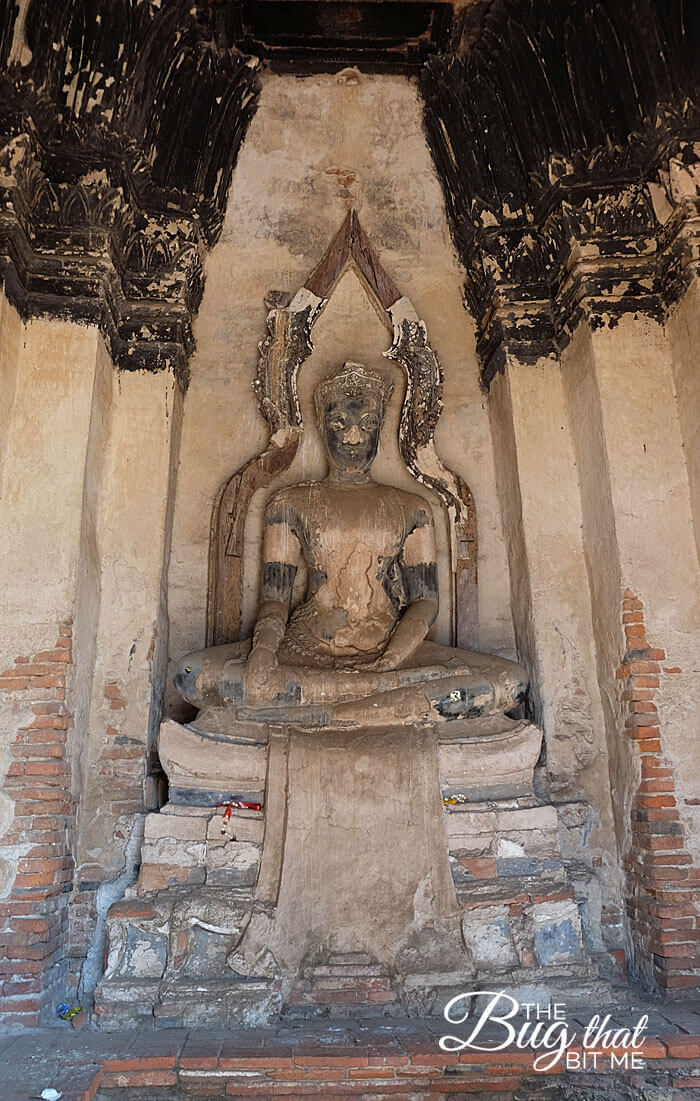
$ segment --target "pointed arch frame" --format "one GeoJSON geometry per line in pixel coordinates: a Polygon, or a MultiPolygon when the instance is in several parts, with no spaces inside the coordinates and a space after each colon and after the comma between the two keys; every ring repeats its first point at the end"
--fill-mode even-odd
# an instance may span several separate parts
{"type": "Polygon", "coordinates": [[[268,335],[261,343],[257,375],[254,386],[262,412],[270,425],[271,437],[265,450],[239,470],[222,488],[215,503],[211,524],[207,616],[207,646],[238,640],[241,627],[245,517],[253,494],[292,464],[304,431],[297,382],[299,369],[313,349],[311,331],[345,271],[352,266],[394,339],[384,355],[402,366],[407,382],[399,429],[399,451],[412,476],[439,495],[448,517],[453,638],[457,645],[469,648],[478,645],[477,559],[478,549],[476,509],[468,484],[440,461],[433,438],[442,409],[443,374],[436,356],[429,343],[426,326],[380,264],[355,211],[351,209],[322,259],[292,299],[274,292],[268,296],[268,335]]]}

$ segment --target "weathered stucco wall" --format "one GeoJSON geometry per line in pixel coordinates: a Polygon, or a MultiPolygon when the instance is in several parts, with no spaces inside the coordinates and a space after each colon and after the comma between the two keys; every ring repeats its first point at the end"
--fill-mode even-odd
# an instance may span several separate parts
{"type": "Polygon", "coordinates": [[[700,288],[697,281],[693,281],[687,293],[670,313],[666,328],[671,349],[674,382],[677,396],[684,457],[687,466],[696,543],[700,557],[700,370],[698,364],[698,350],[700,346],[700,288]]]}
{"type": "Polygon", "coordinates": [[[14,1025],[36,1025],[57,991],[66,989],[68,905],[73,863],[75,751],[73,715],[77,712],[75,671],[84,657],[83,646],[73,631],[75,605],[82,578],[81,562],[84,516],[84,476],[90,447],[92,402],[96,379],[104,369],[104,346],[96,328],[40,319],[23,325],[6,301],[0,310],[1,386],[7,396],[2,441],[2,492],[0,496],[0,589],[4,595],[0,634],[0,893],[6,937],[2,967],[2,1021],[14,1025]]]}
{"type": "MultiPolygon", "coordinates": [[[[455,258],[444,213],[443,199],[422,130],[422,106],[415,85],[398,76],[360,77],[353,73],[303,78],[265,75],[259,108],[242,149],[232,186],[223,236],[208,261],[206,291],[196,326],[197,348],[185,405],[169,577],[170,653],[173,660],[204,643],[209,525],[215,494],[228,477],[261,449],[268,435],[251,387],[257,364],[257,343],[266,335],[264,298],[269,289],[296,292],[322,255],[353,205],[385,269],[427,324],[429,338],[445,371],[445,410],[436,435],[440,456],[469,483],[475,498],[479,523],[480,647],[507,655],[515,652],[507,587],[503,583],[507,568],[496,499],[492,446],[485,397],[480,390],[472,324],[462,305],[463,273],[455,258]]],[[[314,382],[350,357],[391,373],[397,384],[376,472],[378,478],[420,489],[400,466],[395,440],[402,382],[399,370],[381,357],[392,341],[352,272],[345,275],[313,330],[314,352],[299,372],[302,403],[306,415],[314,382]]],[[[323,475],[318,439],[310,414],[305,441],[285,481],[323,475]]],[[[251,530],[245,620],[250,626],[256,597],[255,531],[251,530]]],[[[250,513],[253,530],[265,501],[255,499],[250,513]]]]}
{"type": "Polygon", "coordinates": [[[99,600],[90,625],[95,648],[86,721],[88,736],[79,762],[85,785],[79,816],[78,863],[121,867],[124,837],[130,831],[132,815],[143,806],[144,761],[149,745],[149,722],[153,689],[153,668],[159,637],[165,633],[161,583],[165,555],[170,471],[171,439],[178,431],[181,396],[170,375],[117,374],[111,369],[100,411],[105,418],[93,534],[93,552],[97,559],[100,582],[99,600]]]}
{"type": "Polygon", "coordinates": [[[697,739],[688,736],[697,702],[697,642],[700,632],[700,577],[691,516],[688,474],[683,452],[680,412],[672,376],[669,346],[662,326],[627,314],[615,329],[599,329],[590,336],[604,429],[622,586],[635,592],[645,605],[647,634],[652,645],[667,652],[662,666],[679,671],[662,679],[659,709],[663,717],[665,751],[674,759],[682,813],[694,853],[699,853],[700,837],[697,816],[686,800],[692,798],[700,761],[697,739]]]}
{"type": "Polygon", "coordinates": [[[579,898],[586,906],[595,938],[603,906],[610,912],[620,905],[621,887],[613,819],[603,705],[597,678],[590,598],[581,532],[582,513],[572,436],[565,403],[559,362],[545,358],[535,364],[521,363],[511,357],[504,372],[493,380],[490,391],[490,409],[497,455],[497,483],[508,547],[513,614],[519,651],[532,676],[532,706],[544,730],[546,748],[542,788],[558,802],[581,799],[587,803],[585,840],[575,859],[580,862],[579,898]]]}

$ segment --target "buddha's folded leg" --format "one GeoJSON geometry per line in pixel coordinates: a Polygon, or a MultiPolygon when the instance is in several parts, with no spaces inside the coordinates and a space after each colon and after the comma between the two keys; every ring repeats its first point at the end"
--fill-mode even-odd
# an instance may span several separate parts
{"type": "MultiPolygon", "coordinates": [[[[505,691],[503,686],[478,673],[436,676],[431,679],[418,679],[414,676],[401,677],[401,671],[394,671],[389,678],[379,673],[363,674],[353,696],[348,693],[347,674],[343,674],[334,685],[335,695],[329,691],[331,678],[326,674],[324,681],[326,692],[321,692],[316,671],[306,678],[299,703],[287,707],[282,700],[252,708],[241,708],[239,716],[262,721],[290,723],[308,726],[341,725],[392,725],[398,720],[409,722],[429,722],[476,718],[502,712],[516,706],[519,697],[514,689],[505,691]],[[369,677],[378,679],[373,691],[369,691],[369,677]],[[395,684],[387,688],[387,680],[395,684]],[[347,691],[341,696],[341,688],[347,691]]],[[[426,672],[437,673],[434,667],[426,672]]]]}
{"type": "MultiPolygon", "coordinates": [[[[279,665],[286,672],[287,695],[295,694],[299,705],[320,705],[325,708],[367,699],[374,700],[394,691],[413,689],[429,700],[429,706],[466,717],[467,713],[479,713],[486,695],[493,701],[488,710],[502,711],[515,707],[524,694],[528,682],[526,672],[518,665],[490,655],[478,654],[433,643],[424,643],[398,668],[379,672],[371,668],[327,669],[295,665],[279,665]],[[471,705],[478,696],[482,702],[471,705]]],[[[271,700],[260,706],[269,707],[271,700]]]]}
{"type": "Polygon", "coordinates": [[[278,701],[249,708],[244,706],[238,710],[239,717],[260,721],[288,723],[306,726],[356,725],[392,725],[398,720],[409,722],[438,721],[485,716],[502,710],[495,702],[494,690],[491,683],[478,677],[457,677],[407,684],[394,688],[337,702],[319,700],[302,702],[289,707],[278,701]]]}
{"type": "Polygon", "coordinates": [[[491,683],[478,677],[458,677],[408,684],[365,700],[357,700],[335,705],[332,710],[332,722],[362,722],[364,718],[374,723],[400,719],[408,721],[435,721],[481,717],[501,709],[494,706],[494,691],[491,683]]]}
{"type": "Polygon", "coordinates": [[[406,664],[407,669],[422,661],[429,666],[438,665],[444,667],[447,678],[454,678],[466,674],[487,682],[493,687],[493,711],[502,711],[512,709],[524,698],[530,680],[525,669],[517,663],[494,655],[445,646],[430,641],[422,644],[406,664]]]}
{"type": "MultiPolygon", "coordinates": [[[[247,661],[251,647],[251,640],[247,639],[241,642],[213,647],[187,654],[178,664],[174,677],[174,683],[183,698],[200,709],[244,706],[247,702],[246,683],[247,661]]],[[[299,682],[306,670],[280,666],[281,679],[285,682],[284,691],[271,687],[269,705],[274,706],[292,706],[301,701],[301,688],[299,682]]]]}
{"type": "Polygon", "coordinates": [[[508,710],[516,706],[527,688],[527,676],[521,666],[490,655],[474,653],[433,643],[423,643],[400,668],[381,672],[368,668],[334,670],[279,664],[268,699],[248,704],[245,681],[250,639],[243,642],[193,652],[181,660],[175,674],[175,684],[182,696],[198,708],[232,707],[257,720],[312,723],[378,721],[379,716],[436,719],[469,718],[508,710]]]}

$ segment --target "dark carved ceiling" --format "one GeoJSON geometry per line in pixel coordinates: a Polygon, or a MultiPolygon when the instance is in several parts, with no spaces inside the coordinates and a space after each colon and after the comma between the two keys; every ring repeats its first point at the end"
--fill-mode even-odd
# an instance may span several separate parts
{"type": "Polygon", "coordinates": [[[362,0],[6,0],[0,8],[0,268],[8,294],[25,316],[50,313],[100,322],[121,368],[174,369],[184,382],[193,345],[191,325],[203,288],[202,259],[219,235],[235,160],[257,101],[259,62],[302,73],[357,64],[369,71],[420,72],[428,136],[445,192],[455,242],[467,270],[466,301],[476,320],[485,380],[500,366],[508,339],[531,357],[564,343],[584,295],[599,294],[608,309],[660,310],[693,270],[694,245],[686,233],[690,198],[673,199],[674,215],[659,219],[650,184],[668,176],[669,157],[692,170],[696,157],[700,2],[694,0],[362,0]],[[579,284],[570,258],[582,243],[594,246],[597,259],[579,284]],[[620,294],[620,265],[627,281],[620,294]]]}
{"type": "Polygon", "coordinates": [[[430,54],[450,48],[460,23],[454,16],[452,3],[441,0],[365,0],[350,3],[345,0],[243,0],[240,4],[232,6],[236,16],[236,36],[244,48],[262,57],[274,67],[299,71],[329,71],[354,64],[366,71],[417,71],[430,54]]]}

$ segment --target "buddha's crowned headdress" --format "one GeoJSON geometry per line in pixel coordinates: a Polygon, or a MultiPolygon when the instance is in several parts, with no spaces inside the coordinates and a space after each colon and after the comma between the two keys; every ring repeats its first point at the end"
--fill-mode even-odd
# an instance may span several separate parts
{"type": "Polygon", "coordinates": [[[382,420],[393,389],[392,383],[382,375],[368,370],[364,365],[348,360],[341,371],[322,380],[315,389],[314,398],[316,412],[319,423],[323,421],[324,412],[333,401],[346,397],[357,397],[365,395],[377,405],[382,420]]]}

